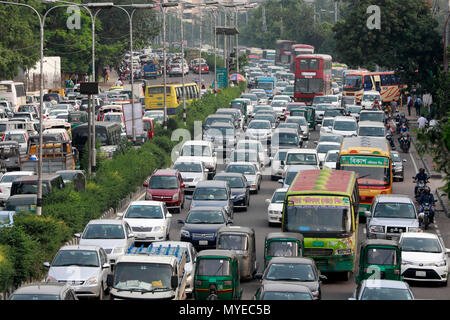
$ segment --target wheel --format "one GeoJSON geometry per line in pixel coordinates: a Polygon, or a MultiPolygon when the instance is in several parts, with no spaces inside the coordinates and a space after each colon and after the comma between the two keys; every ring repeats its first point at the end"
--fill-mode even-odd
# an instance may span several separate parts
{"type": "Polygon", "coordinates": [[[272,175],[271,177],[271,181],[277,181],[278,180],[277,177],[272,175]]]}
{"type": "Polygon", "coordinates": [[[351,276],[351,272],[349,271],[345,272],[342,272],[342,278],[344,281],[348,281],[349,280],[351,276]]]}
{"type": "Polygon", "coordinates": [[[102,282],[98,298],[99,300],[103,300],[104,298],[104,287],[102,282]]]}
{"type": "Polygon", "coordinates": [[[170,240],[170,233],[167,233],[166,236],[166,241],[170,240]]]}
{"type": "Polygon", "coordinates": [[[181,205],[180,209],[181,207],[180,211],[181,213],[181,209],[185,208],[184,207],[184,205],[185,199],[183,195],[183,199],[181,203],[181,205]]]}
{"type": "Polygon", "coordinates": [[[445,280],[445,281],[441,283],[441,286],[446,287],[448,284],[448,279],[445,280]]]}

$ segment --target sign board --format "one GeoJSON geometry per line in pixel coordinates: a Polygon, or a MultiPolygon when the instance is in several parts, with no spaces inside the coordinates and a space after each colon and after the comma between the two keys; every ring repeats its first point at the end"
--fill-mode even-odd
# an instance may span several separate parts
{"type": "MultiPolygon", "coordinates": [[[[141,103],[136,102],[135,104],[134,102],[134,125],[136,133],[136,136],[139,136],[143,134],[143,128],[142,111],[142,107],[141,103]]],[[[133,136],[133,132],[132,105],[131,103],[127,104],[123,104],[123,111],[125,120],[126,132],[127,136],[133,136]]]]}
{"type": "Polygon", "coordinates": [[[366,166],[385,167],[389,167],[389,159],[385,157],[367,156],[342,156],[340,162],[341,166],[366,166]]]}
{"type": "Polygon", "coordinates": [[[98,82],[81,82],[80,85],[80,94],[85,94],[89,95],[98,94],[99,90],[98,89],[98,82]]]}
{"type": "Polygon", "coordinates": [[[218,87],[219,88],[224,88],[228,86],[228,73],[226,69],[227,68],[217,68],[216,75],[216,79],[218,87]]]}

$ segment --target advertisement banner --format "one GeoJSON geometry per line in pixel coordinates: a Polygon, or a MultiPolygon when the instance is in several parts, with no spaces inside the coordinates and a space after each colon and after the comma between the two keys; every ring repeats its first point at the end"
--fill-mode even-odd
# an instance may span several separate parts
{"type": "MultiPolygon", "coordinates": [[[[142,108],[142,107],[141,103],[134,103],[134,125],[136,133],[136,136],[139,136],[143,134],[142,108]]],[[[126,132],[127,136],[133,136],[132,108],[132,104],[128,104],[124,104],[123,107],[123,111],[125,120],[126,132]]]]}

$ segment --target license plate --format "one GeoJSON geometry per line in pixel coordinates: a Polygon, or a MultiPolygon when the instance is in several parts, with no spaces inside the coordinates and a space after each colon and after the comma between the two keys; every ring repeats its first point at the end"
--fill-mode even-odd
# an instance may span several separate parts
{"type": "Polygon", "coordinates": [[[426,271],[416,271],[416,276],[419,277],[426,277],[426,271]]]}
{"type": "Polygon", "coordinates": [[[146,235],[144,234],[137,234],[136,237],[141,239],[146,238],[146,235]]]}
{"type": "Polygon", "coordinates": [[[208,245],[208,241],[206,240],[200,240],[199,243],[199,245],[208,245]]]}

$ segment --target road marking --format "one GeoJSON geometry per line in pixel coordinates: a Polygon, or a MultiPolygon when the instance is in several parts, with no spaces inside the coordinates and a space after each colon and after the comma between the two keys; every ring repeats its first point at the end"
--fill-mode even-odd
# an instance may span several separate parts
{"type": "Polygon", "coordinates": [[[411,152],[409,152],[410,157],[411,159],[416,173],[418,172],[418,168],[413,157],[411,152]]]}

